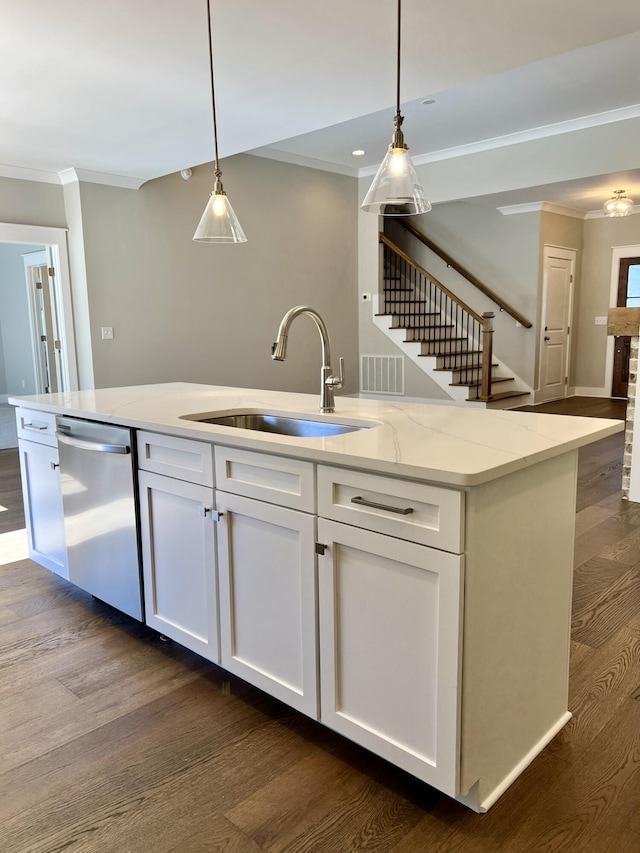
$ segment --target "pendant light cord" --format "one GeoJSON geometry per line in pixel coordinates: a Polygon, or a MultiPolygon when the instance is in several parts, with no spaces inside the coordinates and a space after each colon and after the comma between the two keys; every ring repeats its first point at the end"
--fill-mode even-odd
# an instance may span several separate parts
{"type": "Polygon", "coordinates": [[[396,99],[396,112],[400,113],[400,86],[401,64],[401,0],[398,0],[397,19],[397,76],[396,99]]]}
{"type": "Polygon", "coordinates": [[[219,167],[218,142],[217,133],[215,94],[213,59],[212,34],[211,9],[211,0],[207,0],[208,41],[209,47],[209,57],[212,109],[214,138],[215,160],[215,172],[216,178],[220,179],[221,173],[219,167]]]}

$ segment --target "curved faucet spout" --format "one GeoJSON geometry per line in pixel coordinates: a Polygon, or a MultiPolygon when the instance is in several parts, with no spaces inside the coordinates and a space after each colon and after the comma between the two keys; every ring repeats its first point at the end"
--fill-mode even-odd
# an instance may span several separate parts
{"type": "Polygon", "coordinates": [[[284,316],[279,327],[276,341],[272,347],[272,359],[283,362],[286,358],[288,334],[291,324],[295,318],[303,314],[308,315],[314,322],[320,335],[322,348],[322,357],[320,407],[321,412],[334,412],[334,406],[333,389],[342,387],[344,377],[343,358],[340,359],[340,377],[332,376],[329,335],[325,323],[319,314],[313,309],[307,306],[296,306],[288,311],[284,316]]]}

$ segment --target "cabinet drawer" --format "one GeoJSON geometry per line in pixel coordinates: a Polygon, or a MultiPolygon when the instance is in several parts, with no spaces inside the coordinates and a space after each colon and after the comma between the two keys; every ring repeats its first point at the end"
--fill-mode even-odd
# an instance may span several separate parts
{"type": "Polygon", "coordinates": [[[217,488],[224,491],[277,504],[281,506],[311,513],[315,512],[315,489],[314,464],[309,462],[261,453],[220,446],[215,446],[215,468],[217,488]]]}
{"type": "Polygon", "coordinates": [[[463,553],[464,499],[462,492],[353,470],[344,470],[318,465],[318,514],[323,517],[454,553],[463,553]]]}
{"type": "Polygon", "coordinates": [[[57,440],[55,436],[56,428],[56,415],[53,413],[31,410],[20,407],[16,409],[17,431],[18,437],[26,440],[48,445],[53,447],[57,446],[57,440]]]}
{"type": "Polygon", "coordinates": [[[214,485],[212,445],[208,443],[142,431],[137,431],[138,468],[189,482],[210,487],[214,485]]]}

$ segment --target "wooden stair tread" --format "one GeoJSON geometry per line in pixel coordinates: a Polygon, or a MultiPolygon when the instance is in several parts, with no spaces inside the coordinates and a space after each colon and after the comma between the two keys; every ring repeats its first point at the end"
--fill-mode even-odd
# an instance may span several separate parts
{"type": "MultiPolygon", "coordinates": [[[[449,372],[469,370],[480,370],[482,366],[482,362],[470,364],[446,367],[441,367],[433,368],[433,372],[449,372]]],[[[506,379],[502,377],[497,377],[491,381],[503,381],[506,379]]],[[[491,366],[495,368],[499,366],[496,362],[491,366]]],[[[514,377],[506,377],[508,380],[514,377]]],[[[443,358],[447,356],[439,356],[443,358]]]]}
{"type": "Polygon", "coordinates": [[[528,391],[503,391],[492,395],[487,398],[483,397],[471,398],[467,398],[467,401],[472,402],[489,402],[522,396],[528,396],[528,391]]]}
{"type": "MultiPolygon", "coordinates": [[[[481,385],[481,381],[469,381],[467,382],[463,382],[449,383],[450,387],[477,387],[481,385]]],[[[515,377],[510,376],[506,377],[492,377],[492,385],[501,382],[512,381],[515,377]]]]}
{"type": "MultiPolygon", "coordinates": [[[[462,337],[454,337],[456,338],[437,339],[425,338],[409,340],[405,338],[404,343],[446,343],[464,340],[466,339],[462,337]]],[[[454,350],[453,352],[423,353],[419,354],[420,357],[430,357],[441,356],[443,357],[456,354],[454,350]]]]}

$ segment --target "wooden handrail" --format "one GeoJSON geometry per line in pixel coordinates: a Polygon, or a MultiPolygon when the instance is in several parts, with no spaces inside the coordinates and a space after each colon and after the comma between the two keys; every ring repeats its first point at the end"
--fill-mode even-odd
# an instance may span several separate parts
{"type": "Polygon", "coordinates": [[[478,322],[482,324],[483,320],[482,316],[476,312],[462,301],[445,286],[419,265],[408,255],[382,233],[380,233],[380,241],[390,248],[406,262],[442,291],[454,302],[458,305],[478,322]]]}
{"type": "Polygon", "coordinates": [[[449,266],[465,278],[503,310],[511,316],[525,328],[532,328],[532,323],[479,280],[469,271],[457,262],[449,255],[441,249],[406,218],[395,218],[395,221],[408,231],[442,259],[449,266]]]}

